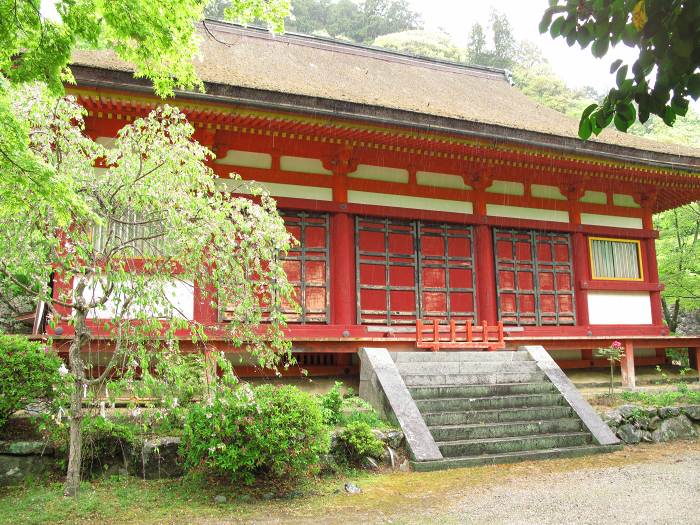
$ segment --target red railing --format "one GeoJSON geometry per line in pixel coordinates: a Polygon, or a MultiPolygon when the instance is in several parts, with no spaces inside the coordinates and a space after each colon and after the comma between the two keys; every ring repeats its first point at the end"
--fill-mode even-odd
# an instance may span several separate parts
{"type": "Polygon", "coordinates": [[[434,319],[431,326],[425,326],[422,320],[416,320],[416,347],[437,351],[444,349],[496,350],[505,348],[504,330],[503,323],[499,321],[497,326],[489,326],[486,321],[479,325],[474,326],[471,320],[467,320],[464,325],[458,325],[455,320],[450,320],[448,325],[440,325],[438,320],[434,319]]]}

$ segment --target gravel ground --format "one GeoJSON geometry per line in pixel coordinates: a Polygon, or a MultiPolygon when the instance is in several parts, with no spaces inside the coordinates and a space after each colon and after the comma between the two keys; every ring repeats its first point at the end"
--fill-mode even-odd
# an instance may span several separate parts
{"type": "Polygon", "coordinates": [[[204,525],[240,523],[253,524],[480,524],[546,525],[551,524],[667,524],[700,525],[700,441],[640,445],[618,452],[571,459],[525,462],[519,464],[461,469],[431,473],[388,474],[357,479],[364,493],[357,495],[336,494],[312,496],[290,501],[287,506],[272,502],[265,508],[256,507],[242,519],[226,517],[189,522],[204,525]]]}
{"type": "Polygon", "coordinates": [[[425,516],[426,521],[453,523],[505,524],[560,524],[565,523],[588,524],[610,523],[619,524],[700,524],[698,509],[700,501],[700,453],[696,452],[680,458],[616,467],[531,476],[521,479],[513,479],[504,484],[461,497],[447,512],[438,516],[425,516]]]}

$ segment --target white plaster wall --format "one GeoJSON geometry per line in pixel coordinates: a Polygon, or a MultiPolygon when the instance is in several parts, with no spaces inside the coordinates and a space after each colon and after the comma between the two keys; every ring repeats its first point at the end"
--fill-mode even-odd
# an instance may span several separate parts
{"type": "Polygon", "coordinates": [[[423,171],[416,171],[416,182],[420,185],[445,188],[467,190],[473,189],[470,186],[465,184],[463,178],[458,175],[440,173],[423,171]]]}
{"type": "Polygon", "coordinates": [[[280,168],[285,171],[292,171],[304,173],[332,175],[331,171],[324,168],[321,160],[319,159],[302,157],[288,156],[280,156],[280,168]]]}
{"type": "Polygon", "coordinates": [[[581,223],[585,225],[607,226],[624,228],[641,229],[643,228],[643,223],[641,218],[627,217],[582,213],[581,216],[581,223]]]}
{"type": "Polygon", "coordinates": [[[266,169],[270,169],[272,165],[272,158],[271,154],[236,150],[228,150],[228,151],[225,157],[216,160],[217,164],[240,166],[266,169]]]}
{"type": "Polygon", "coordinates": [[[549,185],[531,184],[531,193],[533,197],[549,199],[558,200],[566,200],[566,197],[563,195],[558,187],[549,185]]]}
{"type": "MultiPolygon", "coordinates": [[[[194,289],[192,283],[174,280],[163,288],[165,297],[175,310],[175,315],[192,321],[194,313],[194,289]]],[[[105,319],[109,319],[113,317],[119,305],[114,299],[110,299],[106,304],[98,308],[91,310],[88,314],[88,318],[105,319]]],[[[83,294],[86,301],[90,301],[94,298],[99,298],[102,293],[102,287],[99,282],[94,286],[90,286],[86,288],[83,294]]],[[[164,317],[164,309],[151,309],[152,316],[159,317],[164,317]]]]}
{"type": "Polygon", "coordinates": [[[637,208],[641,207],[635,200],[633,196],[625,194],[613,194],[613,203],[615,206],[637,208]]]}
{"type": "Polygon", "coordinates": [[[487,215],[492,216],[535,220],[557,222],[569,222],[569,216],[567,211],[551,210],[533,208],[510,206],[491,204],[487,204],[487,215]]]}
{"type": "Polygon", "coordinates": [[[354,172],[348,174],[348,178],[355,178],[381,181],[385,182],[408,183],[408,171],[404,169],[393,168],[363,164],[359,164],[354,172]]]}
{"type": "Polygon", "coordinates": [[[606,325],[626,324],[633,325],[644,325],[652,323],[650,294],[647,292],[589,291],[588,296],[589,319],[591,324],[606,325]]]}
{"type": "MultiPolygon", "coordinates": [[[[332,201],[332,189],[328,188],[312,186],[303,186],[287,184],[250,181],[264,189],[273,197],[283,197],[332,201]]],[[[218,180],[223,185],[223,191],[235,191],[239,193],[246,194],[251,193],[238,181],[222,178],[218,180]]]]}
{"type": "Polygon", "coordinates": [[[508,181],[498,180],[494,180],[489,188],[488,187],[485,192],[511,195],[515,195],[524,196],[524,184],[519,182],[508,181]]]}
{"type": "Polygon", "coordinates": [[[602,192],[587,190],[583,196],[579,201],[585,203],[600,204],[607,204],[607,197],[606,193],[602,192]]]}
{"type": "Polygon", "coordinates": [[[469,214],[473,212],[473,207],[471,202],[408,196],[396,195],[350,190],[348,193],[348,202],[353,203],[395,207],[415,209],[469,214]]]}

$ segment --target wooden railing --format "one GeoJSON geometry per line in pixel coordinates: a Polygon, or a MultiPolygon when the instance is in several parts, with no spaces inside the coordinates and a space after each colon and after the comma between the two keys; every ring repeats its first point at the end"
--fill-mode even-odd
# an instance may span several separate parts
{"type": "Polygon", "coordinates": [[[470,319],[463,324],[459,324],[454,320],[450,320],[448,325],[441,325],[438,320],[434,319],[431,326],[426,326],[421,319],[416,321],[416,347],[437,351],[444,349],[496,350],[505,348],[505,337],[503,323],[499,321],[496,326],[489,326],[486,321],[479,325],[474,325],[470,319]]]}

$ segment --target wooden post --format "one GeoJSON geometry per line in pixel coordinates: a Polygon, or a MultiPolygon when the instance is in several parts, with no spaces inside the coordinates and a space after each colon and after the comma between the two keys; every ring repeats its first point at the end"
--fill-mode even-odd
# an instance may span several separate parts
{"type": "Polygon", "coordinates": [[[475,271],[477,272],[476,285],[476,297],[478,308],[478,316],[481,321],[491,325],[495,325],[498,319],[498,313],[496,291],[495,264],[493,241],[492,232],[489,226],[482,224],[474,227],[475,241],[475,249],[474,253],[475,265],[475,271]]]}
{"type": "Polygon", "coordinates": [[[688,347],[689,361],[689,367],[695,369],[700,379],[700,347],[688,347]]]}
{"type": "Polygon", "coordinates": [[[330,243],[332,247],[331,251],[331,318],[333,324],[348,326],[357,324],[356,314],[357,294],[355,278],[355,246],[353,217],[346,213],[337,213],[331,217],[331,230],[330,243]]]}
{"type": "Polygon", "coordinates": [[[622,384],[624,388],[635,389],[636,387],[634,357],[634,346],[632,341],[624,341],[624,355],[621,360],[621,368],[622,384]]]}

